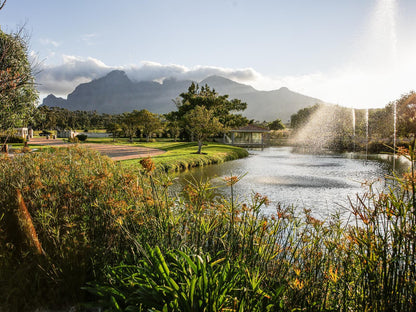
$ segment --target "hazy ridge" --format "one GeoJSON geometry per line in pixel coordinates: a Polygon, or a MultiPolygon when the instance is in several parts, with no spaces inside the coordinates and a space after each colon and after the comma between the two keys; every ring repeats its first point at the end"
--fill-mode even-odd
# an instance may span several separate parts
{"type": "MultiPolygon", "coordinates": [[[[192,81],[188,80],[165,79],[162,83],[151,81],[134,82],[123,71],[115,70],[100,78],[77,86],[73,92],[69,94],[66,100],[50,94],[43,101],[42,105],[60,107],[72,110],[81,110],[96,111],[100,113],[116,114],[135,110],[147,109],[152,112],[160,114],[175,110],[175,105],[173,101],[181,93],[186,92],[192,81]]],[[[321,100],[294,92],[284,87],[277,90],[267,91],[259,91],[248,85],[238,83],[229,79],[217,76],[211,76],[199,82],[200,85],[208,85],[220,94],[228,94],[230,98],[237,98],[247,103],[248,107],[243,114],[249,118],[261,121],[265,120],[269,121],[279,118],[284,122],[288,121],[291,115],[300,109],[318,103],[324,103],[321,100]]]]}

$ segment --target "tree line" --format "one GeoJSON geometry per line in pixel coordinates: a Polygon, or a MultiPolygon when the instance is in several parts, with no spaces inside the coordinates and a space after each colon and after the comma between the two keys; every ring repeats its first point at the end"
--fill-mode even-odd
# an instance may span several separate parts
{"type": "Polygon", "coordinates": [[[416,92],[411,91],[408,93],[404,94],[398,99],[387,104],[384,108],[368,109],[360,109],[348,108],[336,105],[325,105],[319,104],[299,110],[297,113],[292,115],[290,126],[294,136],[311,123],[314,118],[321,118],[321,123],[317,124],[319,129],[310,129],[308,137],[300,143],[314,145],[314,137],[321,136],[324,132],[329,138],[327,147],[333,149],[345,150],[352,149],[355,144],[359,145],[370,144],[370,150],[375,152],[386,151],[391,151],[387,146],[393,146],[394,135],[395,133],[398,144],[407,146],[409,143],[414,142],[416,135],[416,92]]]}

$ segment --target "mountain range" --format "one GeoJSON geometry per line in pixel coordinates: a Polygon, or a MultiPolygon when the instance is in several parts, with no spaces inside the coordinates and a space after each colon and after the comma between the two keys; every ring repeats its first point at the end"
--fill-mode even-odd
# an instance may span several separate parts
{"type": "MultiPolygon", "coordinates": [[[[71,110],[79,110],[96,111],[100,113],[116,114],[136,110],[146,109],[152,112],[161,114],[175,110],[176,106],[173,100],[179,97],[179,94],[186,92],[192,81],[188,80],[179,80],[172,78],[164,79],[162,83],[151,81],[142,81],[138,82],[132,81],[123,71],[115,70],[102,77],[79,85],[64,99],[51,94],[44,98],[42,105],[65,108],[71,110]]],[[[319,103],[324,103],[321,100],[294,92],[284,87],[277,90],[267,91],[259,91],[248,85],[242,84],[220,76],[211,76],[199,82],[200,86],[207,85],[222,95],[228,94],[230,99],[237,98],[247,103],[247,108],[242,114],[250,119],[271,121],[278,118],[285,122],[289,120],[291,115],[295,113],[300,109],[319,103]]]]}

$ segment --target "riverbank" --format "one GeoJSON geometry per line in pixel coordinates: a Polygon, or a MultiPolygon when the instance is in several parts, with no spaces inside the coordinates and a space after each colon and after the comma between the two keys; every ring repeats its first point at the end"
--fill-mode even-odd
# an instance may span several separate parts
{"type": "MultiPolygon", "coordinates": [[[[114,160],[119,161],[128,166],[140,166],[140,159],[148,156],[152,157],[158,169],[162,171],[169,172],[180,171],[197,167],[201,167],[213,164],[218,164],[248,156],[248,152],[243,148],[212,142],[206,143],[203,147],[202,154],[196,154],[197,146],[197,142],[175,142],[168,140],[160,140],[152,142],[142,142],[138,139],[130,142],[126,138],[114,140],[111,138],[88,138],[86,142],[82,143],[78,143],[78,145],[96,150],[103,154],[108,156],[114,160]]],[[[61,147],[75,144],[69,144],[61,139],[53,140],[48,140],[41,138],[35,138],[30,141],[30,147],[43,148],[46,146],[61,147]]],[[[23,143],[18,145],[23,147],[23,143]]]]}
{"type": "MultiPolygon", "coordinates": [[[[164,150],[165,153],[152,157],[156,167],[165,172],[175,172],[197,167],[201,167],[213,164],[217,164],[236,159],[243,158],[248,156],[248,151],[242,148],[213,142],[207,143],[203,146],[202,154],[196,154],[197,148],[197,143],[193,142],[142,142],[136,145],[138,146],[164,150]]],[[[129,166],[133,166],[139,165],[139,160],[124,160],[123,163],[129,166]]]]}

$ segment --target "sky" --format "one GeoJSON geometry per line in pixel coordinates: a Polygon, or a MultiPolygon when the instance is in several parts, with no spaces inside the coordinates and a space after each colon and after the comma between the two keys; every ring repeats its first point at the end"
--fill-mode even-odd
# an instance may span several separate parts
{"type": "Polygon", "coordinates": [[[37,71],[36,79],[41,98],[51,93],[65,98],[78,84],[98,78],[115,69],[124,70],[132,80],[161,80],[170,77],[200,81],[210,75],[220,75],[254,87],[259,90],[270,90],[287,87],[293,91],[318,98],[324,101],[348,107],[383,107],[416,87],[416,1],[410,0],[215,0],[206,1],[194,0],[75,0],[71,1],[49,0],[8,0],[0,13],[0,26],[3,31],[11,33],[23,25],[30,38],[29,52],[37,71]]]}

